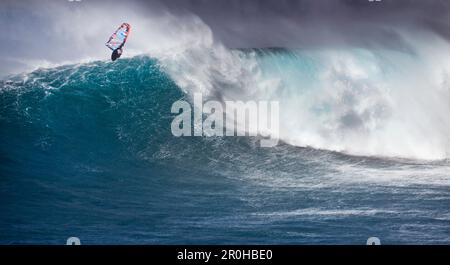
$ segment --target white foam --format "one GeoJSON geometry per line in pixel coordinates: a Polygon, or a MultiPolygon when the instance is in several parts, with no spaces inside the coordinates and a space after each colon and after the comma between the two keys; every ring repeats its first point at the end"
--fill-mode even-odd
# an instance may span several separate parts
{"type": "Polygon", "coordinates": [[[429,44],[421,44],[420,40],[405,33],[405,39],[409,38],[415,53],[405,53],[387,50],[347,49],[326,49],[319,51],[291,51],[291,58],[277,59],[278,53],[267,57],[271,62],[264,61],[255,54],[229,50],[213,40],[207,27],[199,23],[202,30],[196,31],[200,35],[204,33],[203,41],[189,47],[185,47],[178,53],[160,57],[168,72],[181,88],[188,93],[201,92],[205,95],[222,99],[241,100],[279,100],[281,108],[280,129],[281,139],[292,145],[306,146],[358,155],[397,157],[431,160],[447,159],[450,154],[450,112],[449,67],[444,62],[450,60],[450,45],[444,40],[435,37],[432,49],[428,48],[429,44]],[[316,64],[305,68],[301,66],[305,57],[316,64]],[[303,71],[310,70],[310,81],[294,76],[309,77],[303,71]]]}

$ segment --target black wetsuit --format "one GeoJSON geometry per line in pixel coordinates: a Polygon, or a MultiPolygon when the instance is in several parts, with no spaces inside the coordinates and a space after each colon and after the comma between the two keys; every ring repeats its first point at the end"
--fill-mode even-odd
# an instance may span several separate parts
{"type": "Polygon", "coordinates": [[[123,53],[122,48],[124,44],[123,42],[123,44],[113,51],[112,55],[111,56],[111,60],[114,61],[119,58],[120,58],[120,57],[122,54],[123,53]],[[119,53],[118,51],[120,50],[121,52],[119,53]]]}

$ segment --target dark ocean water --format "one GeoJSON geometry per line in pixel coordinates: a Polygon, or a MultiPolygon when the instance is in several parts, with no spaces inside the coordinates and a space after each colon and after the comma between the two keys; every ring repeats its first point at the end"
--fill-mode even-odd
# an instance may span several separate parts
{"type": "Polygon", "coordinates": [[[281,144],[274,148],[260,148],[256,140],[249,137],[173,137],[169,128],[174,116],[170,112],[171,103],[179,99],[189,100],[153,58],[142,56],[113,62],[98,62],[37,70],[31,73],[11,77],[0,82],[0,244],[64,244],[69,236],[79,237],[83,244],[229,244],[233,243],[244,244],[364,244],[369,236],[379,237],[383,244],[450,244],[450,164],[448,160],[430,161],[354,156],[328,151],[281,144]]]}

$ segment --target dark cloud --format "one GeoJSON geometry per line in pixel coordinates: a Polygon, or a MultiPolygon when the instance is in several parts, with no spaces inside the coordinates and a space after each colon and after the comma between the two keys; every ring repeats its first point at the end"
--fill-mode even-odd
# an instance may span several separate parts
{"type": "Polygon", "coordinates": [[[338,44],[342,43],[360,46],[375,45],[383,45],[391,48],[406,49],[401,36],[396,35],[394,29],[415,30],[430,30],[446,38],[450,37],[449,22],[450,1],[436,0],[383,0],[379,2],[372,2],[365,0],[284,0],[277,1],[271,0],[248,1],[230,0],[203,1],[194,0],[175,0],[166,2],[166,7],[174,12],[191,12],[202,18],[213,30],[215,36],[228,46],[233,47],[246,47],[279,46],[284,47],[338,44]]]}

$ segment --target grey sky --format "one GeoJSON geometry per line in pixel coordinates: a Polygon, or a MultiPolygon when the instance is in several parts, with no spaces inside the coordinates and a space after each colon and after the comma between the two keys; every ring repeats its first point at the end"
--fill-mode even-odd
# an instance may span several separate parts
{"type": "MultiPolygon", "coordinates": [[[[44,62],[48,64],[75,61],[85,58],[97,58],[108,55],[108,50],[103,47],[105,39],[123,18],[136,21],[157,18],[143,25],[133,36],[136,40],[142,35],[148,35],[148,42],[158,42],[157,35],[144,32],[144,28],[149,31],[161,25],[158,21],[166,21],[159,31],[170,31],[167,21],[162,18],[168,14],[174,17],[196,15],[211,29],[215,39],[232,48],[275,47],[314,48],[347,46],[394,49],[409,52],[409,46],[399,31],[413,32],[418,34],[433,33],[450,40],[450,1],[440,0],[384,0],[380,2],[371,2],[363,0],[208,0],[123,1],[109,0],[83,0],[79,2],[72,2],[61,0],[28,0],[22,1],[2,0],[0,4],[0,23],[6,30],[0,36],[2,47],[0,51],[0,77],[15,72],[30,70],[31,65],[44,62]]],[[[175,27],[183,27],[184,19],[170,24],[175,27]]]]}

